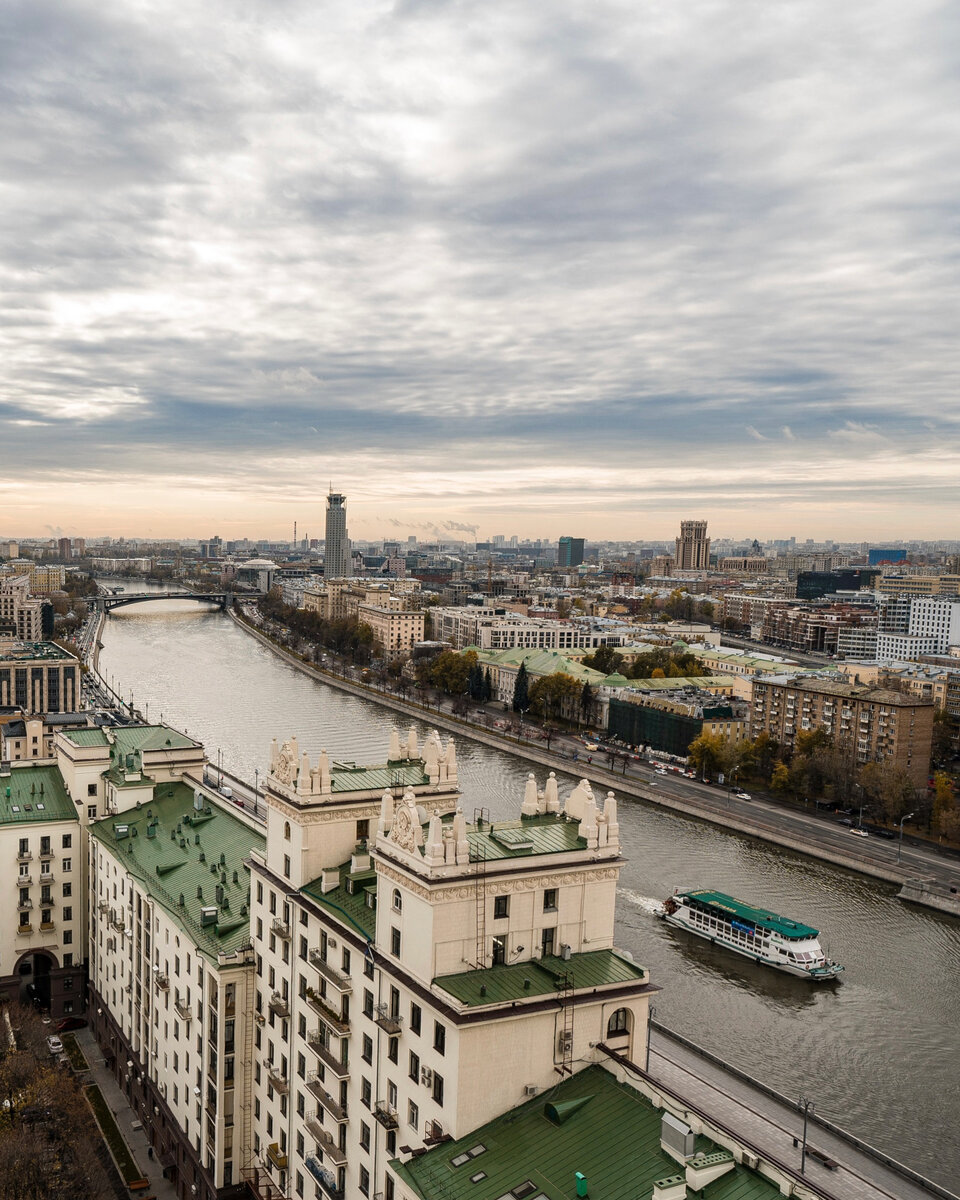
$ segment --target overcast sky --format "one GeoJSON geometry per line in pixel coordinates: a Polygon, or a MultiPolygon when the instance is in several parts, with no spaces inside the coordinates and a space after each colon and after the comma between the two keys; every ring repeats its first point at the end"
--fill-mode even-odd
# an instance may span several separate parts
{"type": "Polygon", "coordinates": [[[347,493],[352,536],[464,525],[482,533],[647,537],[672,535],[680,516],[706,517],[715,536],[958,537],[960,445],[958,234],[960,203],[960,6],[923,0],[717,0],[590,2],[383,0],[5,0],[0,10],[0,531],[242,536],[321,535],[328,481],[347,493]]]}

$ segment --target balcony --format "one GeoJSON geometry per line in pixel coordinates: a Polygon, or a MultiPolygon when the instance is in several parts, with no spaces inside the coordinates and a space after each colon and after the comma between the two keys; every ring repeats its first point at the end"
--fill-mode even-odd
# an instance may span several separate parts
{"type": "Polygon", "coordinates": [[[290,924],[276,917],[271,924],[271,932],[283,940],[289,940],[291,936],[291,931],[290,924]]]}
{"type": "Polygon", "coordinates": [[[311,1137],[319,1142],[323,1140],[325,1136],[329,1136],[319,1119],[316,1111],[307,1116],[305,1122],[305,1126],[311,1137]]]}
{"type": "Polygon", "coordinates": [[[28,850],[22,851],[17,854],[17,863],[26,863],[32,861],[34,855],[28,850]]]}
{"type": "Polygon", "coordinates": [[[307,996],[307,1001],[312,1010],[339,1036],[347,1036],[350,1031],[349,1019],[345,1019],[343,1015],[330,1007],[316,994],[311,996],[308,989],[307,996]]]}
{"type": "Polygon", "coordinates": [[[17,884],[22,887],[26,886],[30,886],[34,883],[32,875],[19,875],[17,878],[17,884]]]}
{"type": "Polygon", "coordinates": [[[54,851],[50,848],[41,848],[39,855],[41,862],[48,862],[54,858],[54,851]]]}
{"type": "Polygon", "coordinates": [[[267,1159],[279,1170],[286,1171],[288,1163],[288,1158],[286,1153],[280,1151],[278,1143],[270,1143],[267,1150],[267,1159]]]}
{"type": "Polygon", "coordinates": [[[379,1004],[376,1009],[375,1023],[380,1028],[390,1035],[395,1036],[401,1032],[402,1024],[402,1016],[396,1012],[392,1012],[386,1004],[379,1004]]]}
{"type": "Polygon", "coordinates": [[[49,869],[41,870],[39,877],[40,884],[51,884],[56,881],[53,872],[49,869]]]}
{"type": "Polygon", "coordinates": [[[337,1058],[324,1043],[323,1037],[319,1031],[315,1030],[307,1034],[307,1041],[309,1046],[328,1070],[338,1079],[347,1079],[350,1073],[348,1064],[337,1058]]]}
{"type": "Polygon", "coordinates": [[[31,924],[27,924],[25,925],[18,925],[17,930],[17,936],[23,936],[32,934],[33,928],[31,924]]]}
{"type": "Polygon", "coordinates": [[[41,922],[39,928],[41,932],[52,932],[55,928],[55,923],[52,921],[48,921],[44,922],[41,922]]]}
{"type": "Polygon", "coordinates": [[[170,986],[169,982],[169,978],[167,974],[159,971],[157,971],[155,975],[155,984],[158,989],[162,991],[168,991],[170,986]]]}
{"type": "Polygon", "coordinates": [[[308,1170],[329,1200],[344,1200],[344,1192],[337,1185],[335,1176],[324,1168],[318,1159],[314,1156],[308,1156],[305,1160],[305,1164],[308,1170]]]}
{"type": "Polygon", "coordinates": [[[377,1101],[373,1113],[374,1117],[385,1129],[389,1130],[398,1128],[399,1122],[397,1111],[392,1107],[383,1101],[377,1101]]]}
{"type": "Polygon", "coordinates": [[[26,911],[33,908],[33,901],[29,898],[22,898],[17,905],[19,911],[26,911]]]}
{"type": "Polygon", "coordinates": [[[338,1166],[344,1166],[347,1161],[346,1153],[338,1145],[330,1133],[321,1127],[317,1127],[318,1131],[316,1138],[318,1149],[322,1151],[325,1157],[338,1166]]]}
{"type": "Polygon", "coordinates": [[[309,952],[309,961],[326,981],[342,993],[349,993],[352,989],[352,984],[350,978],[334,968],[320,956],[319,950],[314,949],[309,952]]]}
{"type": "Polygon", "coordinates": [[[274,1090],[281,1094],[286,1094],[289,1090],[289,1082],[279,1069],[272,1064],[268,1064],[266,1070],[269,1081],[274,1090]]]}
{"type": "Polygon", "coordinates": [[[338,1122],[347,1121],[347,1107],[337,1102],[324,1087],[318,1075],[312,1073],[307,1082],[307,1089],[327,1112],[338,1122]]]}
{"type": "Polygon", "coordinates": [[[185,1023],[189,1023],[192,1019],[193,1014],[191,1009],[187,1003],[177,998],[174,1005],[175,1010],[179,1016],[185,1023]]]}
{"type": "Polygon", "coordinates": [[[125,929],[125,921],[122,914],[112,913],[109,924],[119,933],[123,933],[125,929]]]}
{"type": "Polygon", "coordinates": [[[269,1009],[277,1015],[284,1018],[289,1016],[290,1009],[287,999],[279,993],[273,993],[268,1003],[269,1009]]]}

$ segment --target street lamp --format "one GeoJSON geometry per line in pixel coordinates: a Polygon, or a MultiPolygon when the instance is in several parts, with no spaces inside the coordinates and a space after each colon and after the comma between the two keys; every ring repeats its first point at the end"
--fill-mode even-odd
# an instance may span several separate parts
{"type": "Polygon", "coordinates": [[[901,818],[899,825],[899,837],[898,844],[897,863],[900,864],[902,857],[902,850],[903,828],[905,821],[909,819],[912,819],[915,813],[910,813],[901,818]]]}
{"type": "Polygon", "coordinates": [[[258,781],[259,777],[259,768],[255,766],[255,787],[254,806],[255,815],[258,811],[258,799],[259,785],[258,781]]]}
{"type": "Polygon", "coordinates": [[[808,1116],[814,1109],[813,1103],[807,1098],[802,1095],[799,1098],[798,1106],[803,1113],[803,1127],[802,1142],[801,1165],[801,1174],[805,1174],[805,1162],[807,1154],[807,1138],[808,1116]]]}

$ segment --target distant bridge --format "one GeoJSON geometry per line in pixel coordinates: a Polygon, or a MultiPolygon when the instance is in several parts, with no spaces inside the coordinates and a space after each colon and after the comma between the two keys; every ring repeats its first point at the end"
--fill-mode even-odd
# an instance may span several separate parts
{"type": "Polygon", "coordinates": [[[107,613],[116,608],[128,605],[154,601],[181,600],[190,600],[214,605],[221,610],[225,610],[234,592],[198,592],[184,591],[179,592],[124,593],[97,596],[93,601],[96,607],[107,613]]]}

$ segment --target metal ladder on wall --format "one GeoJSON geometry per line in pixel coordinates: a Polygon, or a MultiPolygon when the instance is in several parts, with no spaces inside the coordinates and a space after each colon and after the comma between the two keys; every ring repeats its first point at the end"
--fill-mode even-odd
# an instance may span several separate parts
{"type": "MultiPolygon", "coordinates": [[[[478,845],[476,851],[474,878],[476,933],[476,947],[475,964],[477,969],[483,969],[486,965],[486,898],[485,887],[486,861],[483,845],[478,845]]],[[[485,824],[490,825],[489,810],[485,808],[477,808],[474,812],[474,824],[479,829],[485,824]]]]}
{"type": "Polygon", "coordinates": [[[573,1036],[574,1008],[573,1004],[574,982],[572,974],[567,970],[557,976],[558,999],[560,1006],[557,1039],[557,1059],[555,1070],[562,1076],[573,1075],[573,1036]]]}

